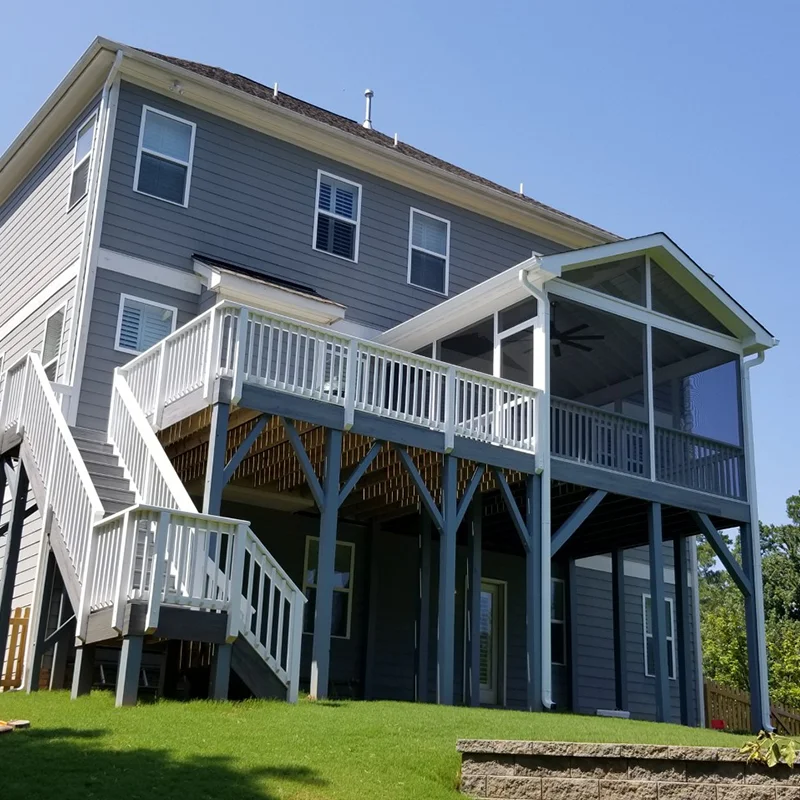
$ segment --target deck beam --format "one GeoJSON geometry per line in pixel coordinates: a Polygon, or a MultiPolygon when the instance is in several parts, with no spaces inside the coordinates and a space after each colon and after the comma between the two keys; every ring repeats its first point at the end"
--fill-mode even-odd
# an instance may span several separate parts
{"type": "Polygon", "coordinates": [[[666,625],[663,540],[662,533],[662,509],[660,503],[651,503],[648,510],[649,555],[651,600],[651,627],[653,644],[656,706],[656,720],[660,722],[668,722],[670,717],[670,703],[666,625]]]}

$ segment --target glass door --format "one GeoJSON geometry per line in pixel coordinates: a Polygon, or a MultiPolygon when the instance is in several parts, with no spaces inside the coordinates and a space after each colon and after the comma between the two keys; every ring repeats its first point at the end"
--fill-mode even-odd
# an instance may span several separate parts
{"type": "Polygon", "coordinates": [[[482,582],[481,587],[480,610],[480,658],[479,662],[480,678],[480,700],[482,704],[491,705],[497,705],[499,701],[499,675],[500,649],[502,633],[501,628],[501,615],[502,589],[501,584],[482,582]]]}

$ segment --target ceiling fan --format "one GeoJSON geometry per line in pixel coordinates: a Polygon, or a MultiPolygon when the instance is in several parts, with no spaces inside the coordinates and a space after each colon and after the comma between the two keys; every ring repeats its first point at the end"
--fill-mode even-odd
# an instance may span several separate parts
{"type": "Polygon", "coordinates": [[[550,338],[554,356],[559,358],[562,354],[562,345],[570,347],[585,352],[592,352],[593,348],[582,343],[588,341],[603,341],[606,337],[602,334],[591,334],[581,333],[590,327],[588,323],[583,323],[562,331],[558,329],[556,322],[556,311],[557,303],[551,302],[550,338]]]}

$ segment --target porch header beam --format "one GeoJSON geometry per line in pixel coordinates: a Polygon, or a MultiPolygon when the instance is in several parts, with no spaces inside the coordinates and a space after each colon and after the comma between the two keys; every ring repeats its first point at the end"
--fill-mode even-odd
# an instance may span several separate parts
{"type": "Polygon", "coordinates": [[[499,468],[492,467],[492,471],[502,494],[507,508],[526,553],[530,552],[530,540],[528,527],[521,513],[505,476],[499,468]]]}
{"type": "Polygon", "coordinates": [[[718,532],[705,513],[692,512],[692,516],[701,532],[706,538],[717,556],[723,564],[725,568],[744,596],[748,598],[752,596],[752,584],[718,532]]]}
{"type": "Polygon", "coordinates": [[[283,425],[289,440],[292,445],[301,467],[306,477],[309,487],[315,502],[319,510],[323,512],[325,505],[325,495],[319,479],[309,458],[306,450],[292,421],[286,417],[281,417],[283,425]]]}
{"type": "Polygon", "coordinates": [[[551,540],[551,558],[555,556],[569,540],[607,495],[607,491],[598,489],[586,497],[570,516],[560,527],[551,540]]]}
{"type": "Polygon", "coordinates": [[[270,418],[268,414],[262,414],[257,420],[255,424],[223,470],[223,483],[226,484],[230,481],[234,473],[246,456],[258,437],[266,426],[270,418]]]}
{"type": "Polygon", "coordinates": [[[383,442],[376,441],[362,460],[356,467],[347,480],[341,490],[338,497],[338,505],[340,507],[355,487],[359,480],[365,473],[383,447],[383,442]]]}
{"type": "Polygon", "coordinates": [[[403,447],[393,444],[393,448],[397,453],[399,457],[409,474],[416,487],[422,502],[440,533],[444,531],[444,521],[443,516],[432,497],[420,473],[409,454],[403,447]]]}
{"type": "Polygon", "coordinates": [[[460,526],[469,507],[473,497],[483,477],[485,470],[485,465],[480,464],[477,467],[458,505],[455,524],[456,530],[460,526]]]}

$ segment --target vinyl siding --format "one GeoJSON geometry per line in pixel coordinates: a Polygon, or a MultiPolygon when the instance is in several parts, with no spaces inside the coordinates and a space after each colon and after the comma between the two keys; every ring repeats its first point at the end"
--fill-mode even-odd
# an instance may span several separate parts
{"type": "Polygon", "coordinates": [[[137,278],[98,268],[91,311],[83,379],[78,409],[77,426],[98,429],[105,428],[108,418],[113,371],[136,356],[115,350],[115,339],[121,293],[127,294],[173,306],[178,309],[177,327],[191,320],[198,313],[198,296],[137,278]]]}
{"type": "Polygon", "coordinates": [[[121,87],[101,246],[172,267],[191,269],[191,254],[197,252],[265,271],[269,274],[315,287],[321,294],[347,306],[347,319],[383,330],[442,301],[443,297],[407,284],[409,216],[411,206],[450,220],[450,294],[455,294],[531,256],[532,250],[547,253],[561,248],[533,235],[462,210],[185,105],[175,100],[126,83],[121,87]],[[189,208],[184,208],[133,192],[136,153],[143,103],[197,123],[189,208]],[[358,264],[312,249],[315,195],[318,168],[362,185],[360,246],[358,264]]]}
{"type": "Polygon", "coordinates": [[[87,204],[86,197],[69,210],[68,205],[76,131],[99,105],[97,98],[79,116],[32,172],[0,207],[0,324],[7,320],[23,305],[46,287],[53,278],[79,258],[87,204]]]}
{"type": "MultiPolygon", "coordinates": [[[[41,520],[38,510],[24,521],[17,572],[12,601],[12,608],[31,606],[41,538],[41,520]]],[[[0,525],[5,524],[9,521],[13,496],[8,488],[0,513],[0,525]]],[[[3,535],[0,539],[0,565],[5,563],[5,549],[7,545],[7,537],[3,535]]],[[[36,501],[32,490],[28,490],[27,507],[34,505],[36,501]]]]}

